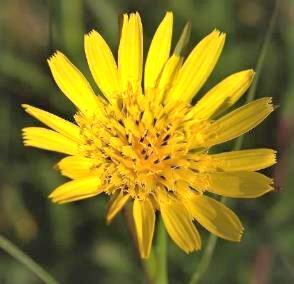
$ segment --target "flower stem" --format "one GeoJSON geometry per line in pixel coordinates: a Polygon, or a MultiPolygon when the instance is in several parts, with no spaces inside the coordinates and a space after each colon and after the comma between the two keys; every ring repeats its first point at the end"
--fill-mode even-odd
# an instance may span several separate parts
{"type": "Polygon", "coordinates": [[[0,235],[0,248],[2,249],[20,262],[24,264],[27,268],[37,275],[44,283],[49,284],[58,284],[58,282],[43,268],[31,258],[22,251],[11,242],[7,239],[4,236],[0,235]]]}
{"type": "MultiPolygon", "coordinates": [[[[265,38],[262,45],[257,61],[256,68],[256,75],[251,87],[249,91],[246,99],[246,103],[248,103],[254,99],[256,94],[256,89],[258,81],[260,77],[261,72],[264,62],[266,54],[270,41],[273,32],[274,24],[275,24],[278,12],[279,0],[276,0],[275,5],[266,34],[265,38]]],[[[208,269],[216,246],[217,240],[217,236],[210,234],[207,244],[205,248],[204,253],[189,282],[189,284],[197,284],[202,278],[208,269]]],[[[244,134],[236,139],[235,144],[234,142],[233,150],[241,150],[244,138],[244,134]]],[[[220,201],[225,204],[227,199],[223,196],[220,201]]]]}
{"type": "Polygon", "coordinates": [[[167,234],[164,225],[163,220],[160,218],[158,226],[157,239],[156,252],[156,256],[157,262],[156,260],[157,267],[156,280],[155,284],[168,284],[168,280],[167,259],[167,234]]]}
{"type": "MultiPolygon", "coordinates": [[[[248,94],[246,98],[246,103],[248,103],[254,99],[255,97],[256,92],[257,84],[259,80],[264,63],[265,58],[268,47],[270,43],[271,38],[276,20],[279,8],[278,8],[280,0],[276,0],[275,5],[266,34],[257,60],[256,69],[256,73],[255,78],[249,90],[248,94]]],[[[243,136],[238,137],[234,145],[234,150],[238,150],[241,149],[243,142],[244,138],[244,134],[243,136]]]]}
{"type": "MultiPolygon", "coordinates": [[[[198,283],[207,270],[211,261],[214,250],[216,245],[217,239],[216,235],[210,234],[204,253],[197,267],[197,268],[192,275],[191,280],[190,278],[189,284],[194,284],[198,283]]],[[[223,199],[225,199],[226,198],[222,198],[221,200],[223,203],[223,199]]]]}

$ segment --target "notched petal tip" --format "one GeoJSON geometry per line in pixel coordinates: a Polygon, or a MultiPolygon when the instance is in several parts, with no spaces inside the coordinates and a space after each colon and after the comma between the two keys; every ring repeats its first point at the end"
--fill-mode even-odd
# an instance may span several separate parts
{"type": "Polygon", "coordinates": [[[30,127],[24,127],[26,128],[22,128],[21,132],[22,130],[22,134],[23,138],[27,138],[25,137],[27,136],[29,131],[30,131],[30,127]]]}
{"type": "Polygon", "coordinates": [[[220,30],[216,28],[215,27],[211,33],[211,35],[213,35],[217,37],[224,38],[226,37],[226,33],[221,31],[222,30],[220,30]]]}
{"type": "Polygon", "coordinates": [[[100,36],[99,35],[98,31],[94,30],[96,29],[91,29],[88,33],[84,34],[84,40],[85,42],[88,41],[94,40],[94,37],[100,36]]]}
{"type": "Polygon", "coordinates": [[[273,151],[272,155],[273,165],[277,163],[278,156],[278,152],[275,150],[271,150],[273,151]]]}
{"type": "Polygon", "coordinates": [[[265,107],[269,114],[275,110],[275,106],[273,104],[272,97],[265,97],[260,100],[264,99],[265,103],[265,107]]]}
{"type": "Polygon", "coordinates": [[[60,60],[66,60],[64,61],[69,62],[69,60],[64,53],[59,50],[57,50],[47,59],[48,65],[49,63],[50,68],[55,65],[56,62],[60,60]]]}
{"type": "Polygon", "coordinates": [[[245,231],[245,229],[242,225],[242,228],[241,228],[239,236],[237,240],[235,241],[237,242],[241,242],[245,231]]]}
{"type": "Polygon", "coordinates": [[[49,65],[55,63],[53,62],[59,58],[57,57],[64,56],[62,52],[58,50],[56,50],[47,60],[47,61],[49,65]]]}

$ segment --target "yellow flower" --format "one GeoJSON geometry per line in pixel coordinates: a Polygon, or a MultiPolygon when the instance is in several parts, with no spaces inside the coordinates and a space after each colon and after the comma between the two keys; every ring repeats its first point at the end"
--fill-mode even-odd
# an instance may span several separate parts
{"type": "Polygon", "coordinates": [[[128,201],[133,202],[133,215],[141,258],[148,258],[153,238],[156,217],[155,212],[160,212],[169,235],[179,247],[187,253],[201,249],[201,239],[193,221],[195,220],[213,234],[231,241],[240,241],[243,230],[240,220],[228,207],[208,196],[206,192],[233,198],[251,198],[258,197],[272,190],[272,180],[257,171],[275,164],[275,151],[268,149],[258,149],[235,151],[217,154],[209,154],[209,149],[213,146],[233,139],[249,131],[265,119],[273,110],[270,98],[261,98],[224,114],[246,91],[251,84],[254,74],[252,70],[241,71],[226,78],[210,90],[194,106],[190,103],[212,72],[224,45],[225,35],[216,29],[197,44],[188,57],[183,61],[182,51],[186,44],[190,28],[187,24],[174,50],[170,53],[172,36],[173,14],[168,12],[157,29],[150,46],[143,72],[143,33],[139,13],[124,14],[118,54],[118,63],[101,35],[94,30],[85,36],[85,53],[92,74],[103,96],[97,96],[85,78],[63,53],[57,51],[48,61],[53,77],[61,90],[77,108],[73,123],[40,109],[27,105],[22,105],[28,113],[52,129],[37,127],[28,127],[23,130],[24,144],[69,155],[57,163],[61,173],[72,180],[56,188],[50,196],[53,202],[64,203],[95,196],[103,193],[110,196],[106,219],[108,224],[128,201]],[[144,88],[141,82],[144,73],[144,88]]]}

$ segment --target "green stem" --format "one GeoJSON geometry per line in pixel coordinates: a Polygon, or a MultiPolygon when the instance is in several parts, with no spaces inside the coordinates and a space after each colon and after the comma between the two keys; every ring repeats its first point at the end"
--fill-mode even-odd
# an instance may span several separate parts
{"type": "MultiPolygon", "coordinates": [[[[198,283],[207,270],[211,261],[214,250],[216,245],[217,239],[216,235],[210,234],[204,253],[197,267],[197,268],[192,275],[191,280],[190,278],[189,284],[194,284],[198,283]]],[[[223,201],[224,197],[220,200],[223,201]]]]}
{"type": "Polygon", "coordinates": [[[48,39],[48,49],[50,55],[53,51],[53,5],[52,1],[54,0],[48,0],[48,39]]]}
{"type": "MultiPolygon", "coordinates": [[[[256,94],[256,89],[264,62],[266,54],[270,41],[272,35],[275,22],[277,17],[278,9],[278,4],[279,0],[276,0],[274,10],[272,15],[270,21],[266,34],[262,47],[257,60],[256,69],[256,74],[255,79],[249,91],[247,96],[246,103],[248,103],[254,99],[256,94]]],[[[205,274],[209,267],[216,246],[217,240],[217,236],[210,234],[207,244],[205,248],[204,253],[200,261],[189,282],[189,284],[197,284],[202,278],[205,274]]],[[[244,134],[236,139],[235,144],[234,142],[233,150],[241,150],[244,138],[244,134]]],[[[225,204],[227,199],[223,196],[220,201],[225,204]]]]}
{"type": "MultiPolygon", "coordinates": [[[[246,103],[248,103],[254,99],[256,92],[257,84],[259,80],[264,63],[265,58],[266,54],[270,41],[272,35],[278,12],[278,3],[282,1],[276,0],[274,10],[272,15],[270,21],[266,34],[265,38],[258,57],[256,67],[256,73],[255,78],[251,86],[246,99],[246,103]]],[[[234,146],[234,150],[238,150],[241,149],[243,142],[244,138],[244,134],[237,139],[234,146]]]]}
{"type": "Polygon", "coordinates": [[[47,284],[58,284],[58,282],[45,270],[31,258],[22,251],[11,242],[7,239],[4,236],[0,235],[0,248],[1,248],[6,252],[23,264],[30,270],[34,273],[43,281],[47,284]]]}
{"type": "Polygon", "coordinates": [[[156,260],[157,269],[156,280],[156,284],[168,284],[168,280],[167,261],[167,234],[164,225],[163,220],[160,218],[158,226],[157,239],[156,252],[156,256],[157,262],[156,260]]]}

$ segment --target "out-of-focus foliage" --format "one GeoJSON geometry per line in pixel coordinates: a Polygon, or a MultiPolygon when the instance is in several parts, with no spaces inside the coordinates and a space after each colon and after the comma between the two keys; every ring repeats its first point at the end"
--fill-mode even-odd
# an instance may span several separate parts
{"type": "MultiPolygon", "coordinates": [[[[83,34],[94,28],[101,32],[116,53],[118,43],[119,17],[123,12],[139,10],[143,19],[145,51],[157,24],[167,10],[173,10],[175,17],[175,39],[188,18],[192,21],[191,49],[196,42],[216,27],[228,33],[225,49],[219,62],[205,89],[227,75],[239,70],[254,67],[273,7],[273,0],[226,0],[220,1],[206,0],[66,0],[1,0],[0,19],[0,223],[0,232],[6,236],[44,266],[63,283],[147,283],[134,246],[121,214],[110,227],[104,224],[105,198],[96,198],[62,206],[50,203],[47,196],[50,191],[65,180],[52,167],[62,156],[33,149],[24,148],[21,141],[21,127],[37,124],[21,110],[20,103],[28,103],[48,110],[70,119],[74,109],[57,88],[50,76],[46,60],[56,48],[64,51],[85,73],[92,83],[86,64],[83,49],[83,34]]],[[[229,204],[237,211],[246,228],[244,239],[240,244],[219,241],[209,272],[202,283],[294,283],[294,225],[294,190],[294,147],[293,143],[294,133],[294,1],[279,0],[281,4],[277,23],[257,90],[257,96],[273,96],[276,104],[280,106],[265,124],[246,136],[244,148],[253,147],[273,147],[279,151],[279,164],[265,172],[275,177],[277,190],[260,199],[243,202],[234,201],[229,204]]],[[[170,242],[169,247],[169,275],[171,283],[184,283],[195,267],[202,252],[186,256],[170,242]]],[[[0,283],[11,284],[40,283],[38,279],[19,263],[0,251],[0,283]]],[[[201,229],[205,245],[208,233],[201,229]]]]}

